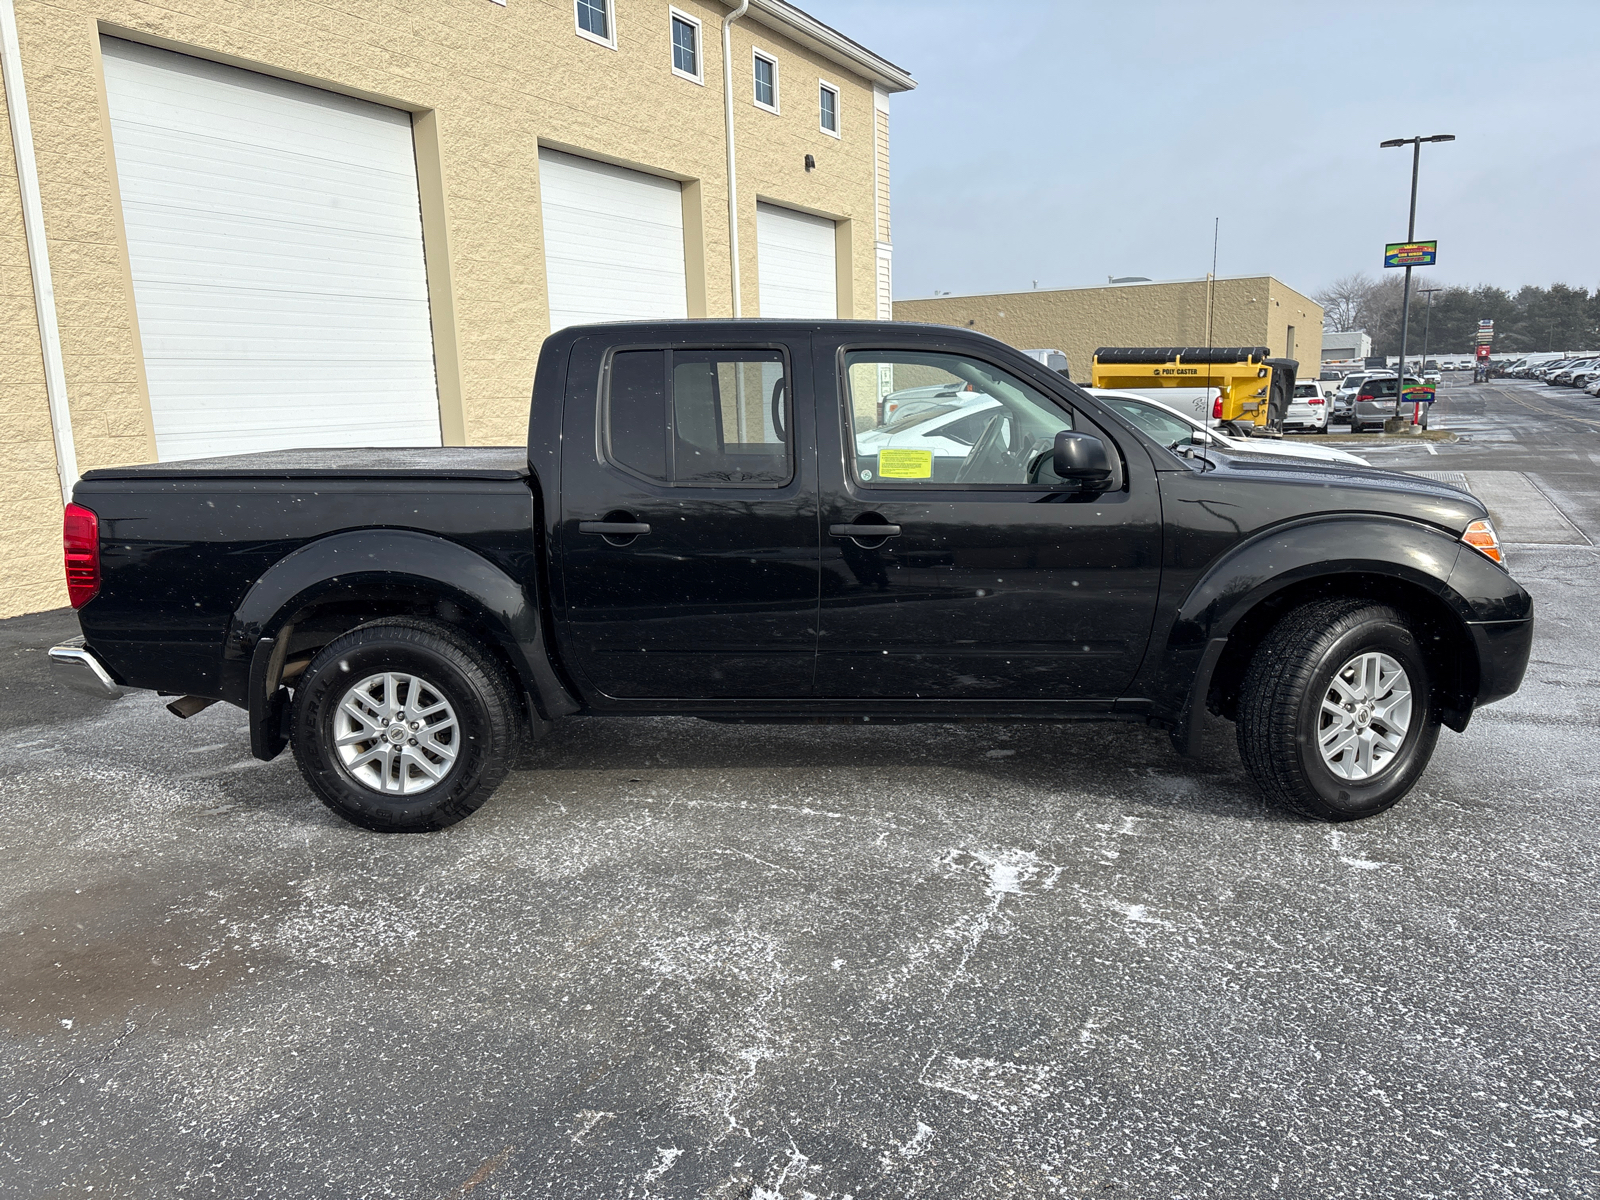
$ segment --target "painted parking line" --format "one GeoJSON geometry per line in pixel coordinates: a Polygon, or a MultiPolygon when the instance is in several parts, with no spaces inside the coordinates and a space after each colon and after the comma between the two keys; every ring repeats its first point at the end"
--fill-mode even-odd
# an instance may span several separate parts
{"type": "Polygon", "coordinates": [[[1589,545],[1593,544],[1574,523],[1563,514],[1525,473],[1513,471],[1469,471],[1465,473],[1468,489],[1488,507],[1502,540],[1511,543],[1554,545],[1589,545]]]}

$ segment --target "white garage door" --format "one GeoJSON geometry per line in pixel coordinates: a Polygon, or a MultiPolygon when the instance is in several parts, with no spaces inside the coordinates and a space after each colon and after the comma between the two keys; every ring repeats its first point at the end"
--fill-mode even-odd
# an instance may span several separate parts
{"type": "Polygon", "coordinates": [[[830,220],[767,204],[757,204],[759,296],[760,316],[769,318],[828,319],[837,317],[837,294],[835,224],[830,220]]]}
{"type": "Polygon", "coordinates": [[[439,415],[411,123],[406,113],[263,75],[106,37],[102,46],[118,175],[159,457],[164,460],[294,447],[440,445],[439,415]]]}
{"type": "Polygon", "coordinates": [[[673,181],[552,150],[540,150],[540,194],[552,332],[572,324],[600,321],[686,318],[687,313],[681,185],[673,181]]]}

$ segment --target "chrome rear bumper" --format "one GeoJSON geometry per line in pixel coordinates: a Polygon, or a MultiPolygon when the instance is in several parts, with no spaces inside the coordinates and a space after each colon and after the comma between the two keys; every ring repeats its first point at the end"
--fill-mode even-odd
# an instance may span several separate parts
{"type": "Polygon", "coordinates": [[[49,660],[58,668],[54,673],[60,680],[81,690],[88,690],[97,694],[117,696],[122,690],[94,653],[86,648],[82,637],[78,637],[51,648],[48,653],[49,660]]]}

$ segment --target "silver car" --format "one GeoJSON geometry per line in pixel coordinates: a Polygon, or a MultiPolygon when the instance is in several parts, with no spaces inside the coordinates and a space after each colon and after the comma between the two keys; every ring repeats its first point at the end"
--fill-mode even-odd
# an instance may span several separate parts
{"type": "MultiPolygon", "coordinates": [[[[1381,429],[1385,421],[1396,414],[1397,379],[1392,375],[1370,379],[1362,385],[1355,399],[1351,419],[1352,432],[1359,433],[1369,428],[1381,429]]],[[[1422,379],[1407,375],[1404,381],[1406,387],[1422,386],[1422,379]]],[[[1429,405],[1423,405],[1420,420],[1422,427],[1427,428],[1429,405]]],[[[1402,405],[1401,415],[1409,417],[1411,413],[1402,405]]]]}

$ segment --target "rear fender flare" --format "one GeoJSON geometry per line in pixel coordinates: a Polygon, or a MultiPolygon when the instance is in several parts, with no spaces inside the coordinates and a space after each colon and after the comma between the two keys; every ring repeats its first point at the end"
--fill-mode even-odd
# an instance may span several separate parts
{"type": "Polygon", "coordinates": [[[463,604],[483,620],[516,670],[521,688],[533,697],[543,717],[553,717],[578,709],[551,667],[537,598],[498,566],[466,547],[437,536],[405,530],[364,530],[331,535],[306,544],[279,561],[256,581],[233,614],[224,648],[222,680],[226,698],[250,710],[253,719],[274,693],[269,665],[278,634],[293,615],[319,600],[377,582],[392,586],[408,584],[463,604]]]}

